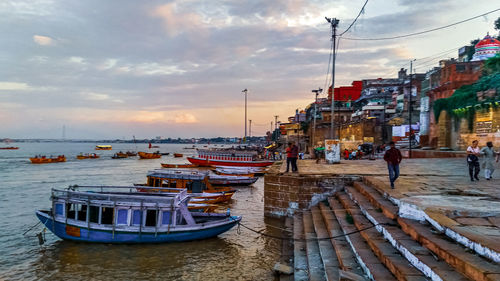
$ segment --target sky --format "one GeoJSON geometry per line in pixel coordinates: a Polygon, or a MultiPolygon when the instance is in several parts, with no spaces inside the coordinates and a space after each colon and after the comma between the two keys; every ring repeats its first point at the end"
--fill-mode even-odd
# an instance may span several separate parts
{"type": "MultiPolygon", "coordinates": [[[[244,89],[248,89],[248,119],[252,120],[252,135],[264,135],[270,128],[276,114],[283,123],[298,109],[302,109],[314,100],[312,89],[327,87],[327,73],[331,40],[330,26],[323,17],[337,17],[340,21],[338,31],[343,32],[359,12],[366,0],[278,0],[134,1],[68,0],[62,1],[40,0],[2,0],[0,4],[0,138],[61,138],[65,127],[65,137],[71,139],[152,138],[156,136],[178,138],[228,136],[244,136],[244,89]]],[[[395,77],[401,67],[409,68],[409,61],[415,59],[416,72],[424,72],[437,65],[438,60],[457,56],[457,49],[474,39],[497,33],[492,26],[500,11],[462,24],[435,32],[403,39],[379,41],[354,41],[341,38],[336,63],[335,86],[350,85],[353,80],[395,77]],[[428,57],[443,53],[434,59],[428,57]]],[[[416,32],[449,24],[499,8],[490,0],[461,0],[447,1],[425,0],[370,0],[356,23],[343,37],[354,38],[384,37],[416,32]]]]}

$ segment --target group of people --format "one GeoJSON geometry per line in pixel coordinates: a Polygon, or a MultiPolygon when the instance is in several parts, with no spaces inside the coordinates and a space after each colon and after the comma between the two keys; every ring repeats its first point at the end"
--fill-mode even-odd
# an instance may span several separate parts
{"type": "Polygon", "coordinates": [[[467,148],[467,161],[469,169],[470,181],[475,181],[473,180],[479,181],[480,163],[479,157],[484,157],[482,164],[485,171],[484,174],[486,180],[491,180],[495,167],[494,161],[498,162],[500,157],[500,152],[495,151],[493,148],[493,144],[491,141],[487,142],[486,146],[481,149],[479,148],[477,139],[472,142],[472,145],[467,148]]]}
{"type": "Polygon", "coordinates": [[[355,150],[351,150],[345,149],[343,153],[344,155],[344,159],[347,160],[355,160],[360,159],[362,158],[364,154],[362,150],[361,149],[355,150]]]}

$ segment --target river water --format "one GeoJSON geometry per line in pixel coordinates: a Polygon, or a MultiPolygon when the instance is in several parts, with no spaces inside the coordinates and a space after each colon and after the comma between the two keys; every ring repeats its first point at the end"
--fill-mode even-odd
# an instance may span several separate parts
{"type": "MultiPolygon", "coordinates": [[[[64,188],[71,184],[88,185],[126,185],[145,182],[147,170],[161,168],[160,163],[183,163],[188,161],[182,158],[173,158],[172,154],[177,151],[187,156],[195,154],[195,150],[185,148],[193,145],[175,144],[160,144],[160,152],[170,152],[169,156],[151,160],[125,159],[110,159],[116,151],[136,150],[136,144],[113,144],[113,151],[93,151],[95,143],[12,143],[0,146],[19,146],[20,150],[0,150],[0,280],[186,280],[273,280],[272,267],[279,257],[281,242],[249,231],[242,227],[239,235],[236,227],[217,237],[205,240],[180,243],[147,245],[120,245],[80,243],[61,240],[47,230],[45,244],[41,247],[34,235],[44,229],[40,225],[26,235],[22,234],[38,222],[34,210],[50,208],[50,188],[64,188]],[[35,165],[30,163],[29,158],[37,154],[52,155],[66,154],[67,162],[35,165]],[[76,156],[79,152],[100,154],[100,159],[77,160],[76,156]]],[[[263,219],[263,177],[251,187],[239,187],[231,202],[221,206],[221,212],[230,207],[232,215],[243,215],[242,223],[252,228],[273,235],[280,235],[276,227],[280,225],[278,221],[263,219]]],[[[147,144],[137,144],[139,151],[147,151],[147,144]]]]}

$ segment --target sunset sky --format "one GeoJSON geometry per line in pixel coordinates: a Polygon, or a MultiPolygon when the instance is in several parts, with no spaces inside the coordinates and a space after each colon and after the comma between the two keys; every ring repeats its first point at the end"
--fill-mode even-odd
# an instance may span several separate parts
{"type": "MultiPolygon", "coordinates": [[[[191,137],[242,136],[244,132],[244,88],[248,89],[248,117],[253,120],[252,135],[264,135],[277,114],[282,122],[313,100],[311,89],[324,88],[329,57],[330,39],[329,26],[324,17],[337,17],[340,21],[339,32],[345,31],[366,0],[315,1],[283,0],[230,1],[226,0],[194,1],[134,1],[68,0],[62,1],[40,0],[5,0],[0,3],[0,138],[62,138],[62,127],[66,126],[66,137],[90,139],[109,138],[191,137]]],[[[352,80],[396,76],[400,67],[408,68],[409,60],[444,53],[434,60],[422,59],[415,62],[418,73],[436,66],[438,59],[456,57],[458,48],[487,33],[496,34],[492,23],[500,16],[497,12],[463,24],[428,34],[403,39],[380,41],[340,41],[336,72],[336,86],[349,85],[352,80]]],[[[499,8],[492,0],[456,1],[371,0],[356,24],[344,37],[358,38],[390,36],[415,32],[449,24],[499,8]]]]}

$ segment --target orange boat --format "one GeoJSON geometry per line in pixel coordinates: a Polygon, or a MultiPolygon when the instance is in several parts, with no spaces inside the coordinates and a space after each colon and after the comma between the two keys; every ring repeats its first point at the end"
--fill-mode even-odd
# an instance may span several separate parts
{"type": "Polygon", "coordinates": [[[30,158],[31,163],[36,164],[52,163],[59,162],[66,162],[66,158],[64,155],[60,155],[56,157],[52,157],[48,158],[44,156],[38,156],[30,158]]]}
{"type": "Polygon", "coordinates": [[[95,159],[100,158],[100,156],[94,153],[90,153],[92,154],[80,154],[76,156],[76,158],[81,160],[82,159],[95,159]]]}
{"type": "Polygon", "coordinates": [[[15,150],[20,148],[18,147],[0,147],[0,149],[5,150],[15,150]]]}
{"type": "Polygon", "coordinates": [[[164,168],[194,168],[198,167],[198,165],[192,164],[173,164],[161,163],[161,166],[164,168]]]}
{"type": "MultiPolygon", "coordinates": [[[[193,198],[202,199],[202,203],[210,203],[208,204],[226,202],[230,200],[235,191],[234,189],[226,186],[214,186],[209,183],[209,178],[207,173],[192,171],[166,170],[158,169],[148,172],[146,186],[153,187],[161,187],[182,189],[186,188],[189,193],[195,193],[204,194],[203,196],[195,197],[193,198]]],[[[159,189],[159,191],[168,192],[172,190],[159,189]]]]}
{"type": "Polygon", "coordinates": [[[140,159],[154,159],[161,158],[161,155],[158,150],[157,152],[152,153],[144,152],[138,152],[140,159]]]}
{"type": "Polygon", "coordinates": [[[174,157],[178,158],[183,157],[183,154],[179,153],[174,153],[174,157]]]}

